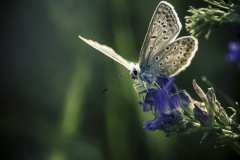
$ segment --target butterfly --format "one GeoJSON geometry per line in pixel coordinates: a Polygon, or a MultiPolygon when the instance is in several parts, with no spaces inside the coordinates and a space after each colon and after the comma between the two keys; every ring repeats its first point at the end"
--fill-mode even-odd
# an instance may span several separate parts
{"type": "Polygon", "coordinates": [[[94,48],[98,50],[119,63],[126,67],[131,77],[135,82],[134,87],[137,92],[140,87],[146,88],[157,85],[160,88],[156,82],[159,77],[166,77],[168,78],[177,74],[185,69],[189,66],[198,48],[198,40],[192,36],[187,36],[176,39],[180,31],[182,26],[179,19],[177,14],[172,5],[162,0],[158,5],[153,15],[149,25],[148,30],[146,35],[140,52],[139,59],[138,63],[129,62],[116,53],[112,48],[84,38],[79,35],[80,40],[81,39],[94,48]]]}

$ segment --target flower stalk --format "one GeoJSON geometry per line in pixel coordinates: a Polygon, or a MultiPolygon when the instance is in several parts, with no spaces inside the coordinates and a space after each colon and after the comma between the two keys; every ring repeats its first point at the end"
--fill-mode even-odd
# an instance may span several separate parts
{"type": "Polygon", "coordinates": [[[206,2],[214,6],[214,7],[210,6],[207,8],[199,8],[197,9],[192,7],[187,11],[192,15],[188,16],[185,16],[186,22],[186,30],[192,35],[197,37],[206,32],[205,37],[207,40],[209,37],[211,32],[217,30],[223,26],[224,24],[229,23],[235,22],[239,24],[240,22],[239,10],[240,6],[240,2],[239,0],[231,1],[228,3],[222,0],[218,1],[212,0],[203,0],[206,2]]]}
{"type": "Polygon", "coordinates": [[[194,101],[191,97],[185,90],[179,91],[174,83],[175,77],[168,78],[160,77],[157,83],[163,89],[149,89],[141,92],[138,94],[146,94],[144,101],[139,103],[143,108],[144,112],[152,111],[154,119],[145,122],[143,128],[145,130],[153,131],[157,130],[165,132],[166,137],[170,137],[175,131],[179,137],[194,132],[201,131],[205,132],[199,144],[201,144],[208,139],[212,137],[215,138],[216,146],[214,147],[221,147],[232,144],[240,139],[240,127],[238,121],[239,114],[234,108],[230,107],[233,112],[232,116],[228,116],[225,110],[221,105],[217,99],[215,91],[213,88],[209,88],[207,94],[200,88],[195,80],[193,80],[193,87],[198,96],[200,97],[201,101],[194,101]]]}

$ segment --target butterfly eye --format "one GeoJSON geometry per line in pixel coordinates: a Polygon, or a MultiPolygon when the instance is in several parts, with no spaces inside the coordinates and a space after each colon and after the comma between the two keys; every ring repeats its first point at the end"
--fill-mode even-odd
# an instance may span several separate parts
{"type": "Polygon", "coordinates": [[[135,70],[134,69],[133,73],[136,77],[137,75],[137,71],[135,70]]]}

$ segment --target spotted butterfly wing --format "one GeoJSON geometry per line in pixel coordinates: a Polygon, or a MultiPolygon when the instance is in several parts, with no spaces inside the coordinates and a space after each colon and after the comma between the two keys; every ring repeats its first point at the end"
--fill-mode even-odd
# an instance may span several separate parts
{"type": "Polygon", "coordinates": [[[166,45],[170,43],[175,40],[175,39],[178,35],[180,31],[182,26],[176,13],[173,6],[165,1],[161,1],[163,2],[160,2],[156,9],[150,22],[148,30],[146,35],[140,52],[139,61],[139,65],[140,67],[144,67],[148,64],[149,60],[153,55],[157,53],[166,45]]]}
{"type": "Polygon", "coordinates": [[[179,72],[183,70],[190,65],[192,59],[195,55],[196,52],[198,48],[198,43],[197,39],[192,36],[185,36],[187,37],[182,37],[169,44],[165,46],[158,52],[151,57],[148,63],[150,67],[149,69],[154,71],[154,73],[165,75],[168,77],[178,74],[179,72]]]}

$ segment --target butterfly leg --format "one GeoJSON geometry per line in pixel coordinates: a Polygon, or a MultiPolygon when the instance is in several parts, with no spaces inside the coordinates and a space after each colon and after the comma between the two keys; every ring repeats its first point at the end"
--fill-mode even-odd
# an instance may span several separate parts
{"type": "Polygon", "coordinates": [[[137,93],[139,93],[137,88],[140,86],[138,84],[134,84],[134,88],[137,93]]]}
{"type": "Polygon", "coordinates": [[[145,81],[143,81],[144,86],[146,89],[148,93],[148,89],[145,81]]]}

